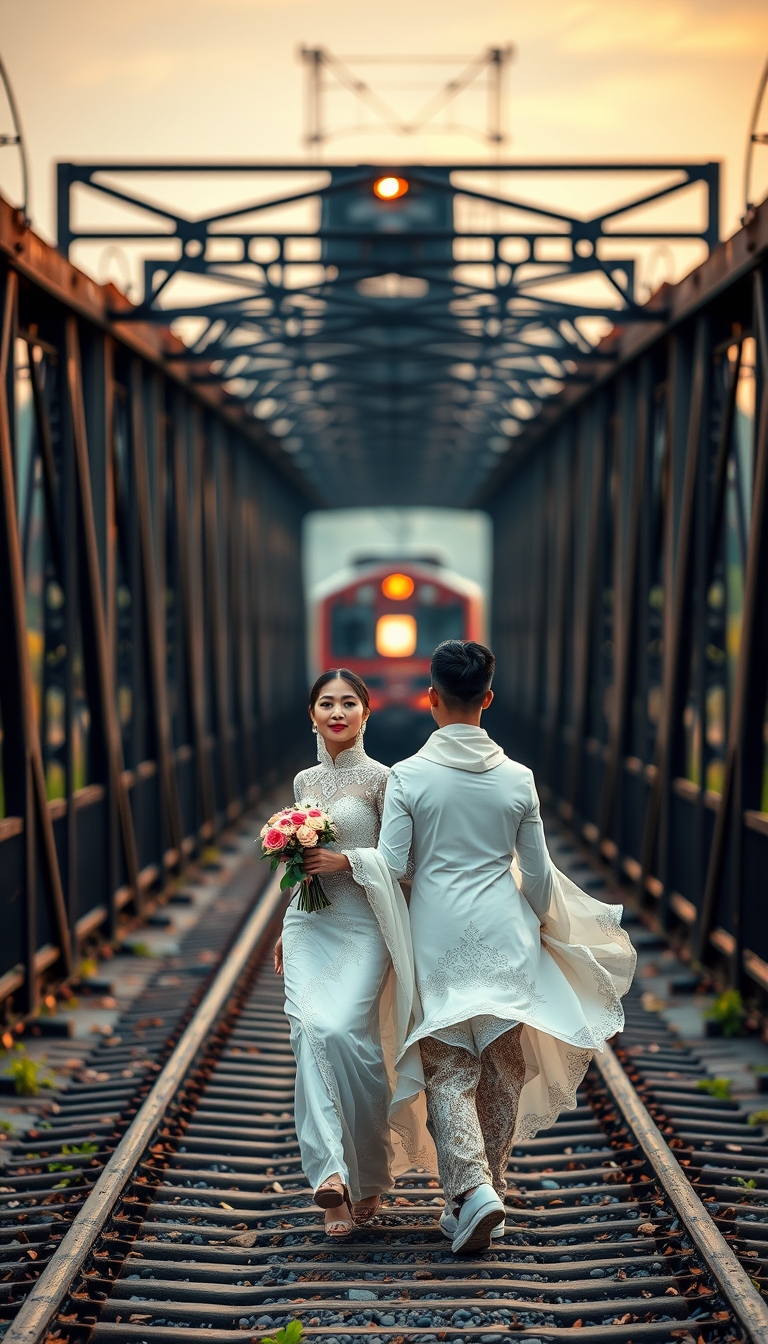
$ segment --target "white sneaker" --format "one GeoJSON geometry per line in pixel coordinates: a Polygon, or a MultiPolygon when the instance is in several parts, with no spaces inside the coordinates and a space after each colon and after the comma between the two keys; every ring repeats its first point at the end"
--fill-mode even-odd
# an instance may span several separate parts
{"type": "Polygon", "coordinates": [[[486,1251],[490,1245],[492,1231],[505,1217],[504,1206],[492,1186],[486,1182],[476,1188],[473,1193],[464,1198],[459,1209],[457,1230],[452,1243],[453,1254],[486,1251]]]}
{"type": "MultiPolygon", "coordinates": [[[[448,1204],[446,1204],[440,1218],[439,1222],[440,1230],[446,1238],[452,1241],[458,1228],[458,1219],[456,1215],[448,1204]]],[[[505,1236],[506,1228],[505,1221],[502,1221],[492,1228],[491,1235],[492,1240],[500,1240],[505,1236]]]]}

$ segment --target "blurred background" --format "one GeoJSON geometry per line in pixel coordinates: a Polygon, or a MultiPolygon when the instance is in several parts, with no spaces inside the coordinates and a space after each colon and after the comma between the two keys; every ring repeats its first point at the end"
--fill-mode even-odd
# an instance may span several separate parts
{"type": "MultiPolygon", "coordinates": [[[[26,0],[24,6],[0,0],[2,52],[15,92],[28,158],[27,212],[43,238],[57,239],[54,162],[85,160],[190,162],[234,160],[317,165],[320,185],[323,164],[373,162],[490,165],[503,161],[721,160],[721,234],[733,233],[745,211],[745,195],[760,201],[768,183],[768,152],[758,147],[745,185],[745,146],[768,39],[768,10],[762,0],[554,0],[545,6],[484,0],[394,0],[385,7],[334,0],[138,0],[111,7],[98,0],[26,0]]],[[[264,423],[328,507],[305,517],[303,556],[309,679],[328,663],[350,663],[365,673],[388,716],[389,759],[429,731],[424,699],[429,649],[441,636],[488,637],[493,538],[490,517],[483,511],[440,508],[439,470],[416,490],[417,505],[399,506],[400,487],[388,488],[386,463],[363,508],[334,508],[347,494],[342,463],[330,472],[312,455],[272,384],[251,396],[250,411],[264,423]]],[[[237,208],[253,192],[276,191],[277,179],[178,173],[130,178],[130,189],[194,217],[237,208]]],[[[514,186],[553,211],[587,214],[627,195],[620,173],[595,180],[561,171],[544,180],[517,175],[514,186]]],[[[142,297],[146,244],[101,241],[72,243],[70,259],[101,283],[109,281],[135,301],[142,297]]],[[[633,289],[640,301],[689,272],[708,252],[702,238],[671,244],[663,239],[635,247],[633,289]]],[[[532,413],[530,383],[486,429],[478,462],[486,478],[532,413]]],[[[88,201],[74,189],[70,201],[72,227],[86,219],[106,229],[119,217],[113,200],[88,201]]],[[[358,291],[377,302],[420,297],[395,273],[358,283],[358,291]]],[[[23,197],[19,155],[8,145],[0,155],[0,190],[14,201],[23,197]]],[[[662,230],[684,223],[691,201],[673,199],[655,217],[662,230]]],[[[201,333],[197,317],[177,316],[168,324],[191,347],[201,333]]],[[[585,318],[579,331],[593,343],[612,329],[609,317],[585,318]]],[[[308,213],[303,225],[293,209],[271,217],[273,227],[318,227],[308,213]]],[[[314,396],[331,369],[315,364],[308,370],[314,396]]],[[[454,380],[478,378],[475,366],[453,365],[454,380]]],[[[257,384],[232,378],[226,390],[245,395],[257,384]]],[[[490,192],[498,180],[478,172],[471,183],[490,192]]],[[[383,451],[395,462],[391,427],[383,431],[383,451]]],[[[204,291],[187,275],[187,303],[204,291]]],[[[491,228],[493,206],[472,224],[491,228]]],[[[113,173],[111,182],[126,191],[126,178],[113,173]]],[[[485,284],[478,265],[469,278],[485,284]]],[[[559,392],[557,377],[544,392],[559,392]]]]}
{"type": "MultiPolygon", "coordinates": [[[[719,158],[726,168],[722,228],[731,233],[742,213],[742,170],[748,119],[768,43],[768,10],[762,0],[553,0],[542,6],[515,0],[393,0],[385,6],[362,5],[353,0],[128,0],[116,6],[97,0],[0,0],[2,53],[13,81],[29,145],[35,227],[55,237],[52,163],[66,158],[205,158],[304,159],[303,67],[297,49],[321,45],[338,53],[424,55],[474,53],[490,45],[514,44],[506,110],[509,150],[516,158],[719,158]]],[[[326,152],[328,161],[483,161],[490,152],[459,124],[472,121],[481,95],[477,90],[436,129],[408,138],[361,129],[376,119],[341,88],[333,96],[334,125],[355,125],[359,133],[336,138],[326,152]]],[[[400,109],[423,99],[424,89],[390,90],[400,109]]],[[[1,184],[10,190],[15,166],[8,154],[1,184]]],[[[768,174],[767,155],[755,199],[762,199],[768,174]]],[[[399,71],[382,75],[382,84],[405,83],[399,71]]]]}

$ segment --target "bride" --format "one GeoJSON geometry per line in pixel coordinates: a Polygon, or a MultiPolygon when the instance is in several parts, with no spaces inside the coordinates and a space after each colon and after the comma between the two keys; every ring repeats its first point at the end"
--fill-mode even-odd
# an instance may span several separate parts
{"type": "Polygon", "coordinates": [[[286,1006],[296,1064],[295,1115],[303,1169],[313,1188],[315,1203],[325,1210],[325,1231],[332,1238],[345,1237],[376,1214],[382,1193],[390,1188],[394,1175],[413,1166],[433,1167],[435,1152],[427,1132],[419,1046],[403,1051],[406,1036],[420,1022],[407,910],[402,892],[377,853],[388,768],[367,756],[362,742],[370,709],[368,691],[362,679],[344,668],[323,672],[310,691],[309,712],[317,739],[318,765],[297,774],[294,785],[296,803],[318,805],[332,816],[339,842],[305,853],[305,871],[319,876],[331,905],[311,913],[300,911],[293,896],[275,951],[275,970],[285,977],[286,1006]]]}

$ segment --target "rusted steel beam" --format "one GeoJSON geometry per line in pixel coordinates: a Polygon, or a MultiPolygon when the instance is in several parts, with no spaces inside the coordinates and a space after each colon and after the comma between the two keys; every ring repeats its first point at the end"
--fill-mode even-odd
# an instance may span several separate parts
{"type": "Polygon", "coordinates": [[[110,794],[116,801],[128,882],[138,911],[142,913],[144,900],[138,877],[139,864],[130,802],[125,777],[122,743],[115,705],[95,528],[88,453],[87,433],[83,400],[79,337],[76,317],[70,314],[66,326],[66,350],[67,380],[73,423],[79,516],[86,576],[83,609],[89,624],[95,653],[98,706],[107,756],[110,794]]]}
{"type": "Polygon", "coordinates": [[[732,916],[735,941],[734,970],[738,977],[741,968],[742,934],[741,930],[743,810],[753,805],[755,799],[743,798],[744,758],[748,736],[755,734],[760,741],[765,706],[767,594],[768,590],[768,305],[766,301],[766,279],[763,270],[756,270],[754,280],[755,325],[762,380],[755,459],[752,509],[750,518],[741,631],[723,782],[715,824],[697,939],[697,953],[702,958],[714,925],[728,842],[731,847],[732,916]]]}
{"type": "Polygon", "coordinates": [[[151,497],[147,457],[146,429],[141,364],[133,359],[131,366],[131,420],[134,476],[141,573],[146,620],[145,627],[150,673],[152,705],[160,774],[160,789],[163,814],[169,833],[171,846],[180,852],[183,837],[167,701],[165,669],[165,638],[160,626],[164,616],[163,587],[159,586],[153,536],[151,497]]]}
{"type": "Polygon", "coordinates": [[[515,441],[514,448],[483,486],[476,499],[470,502],[477,506],[488,505],[497,494],[501,484],[519,469],[531,453],[552,434],[561,421],[574,415],[576,408],[589,400],[598,388],[611,383],[624,367],[657,344],[665,334],[669,334],[746,277],[768,257],[768,199],[757,208],[747,224],[719,246],[692,272],[674,285],[664,285],[646,307],[663,309],[658,323],[638,324],[615,328],[599,347],[607,356],[605,369],[584,385],[568,383],[558,397],[547,403],[526,432],[515,441]]]}
{"type": "Polygon", "coordinates": [[[602,397],[598,396],[592,406],[588,424],[583,426],[584,436],[593,435],[593,445],[583,441],[581,448],[582,460],[585,468],[588,461],[589,481],[588,519],[586,529],[586,554],[579,575],[574,606],[574,680],[572,721],[566,798],[573,814],[578,814],[590,686],[590,673],[592,666],[592,638],[597,598],[596,585],[603,521],[604,476],[606,456],[606,410],[602,397]]]}
{"type": "Polygon", "coordinates": [[[622,581],[613,585],[618,597],[614,609],[614,680],[610,707],[608,745],[598,822],[601,838],[609,837],[615,818],[632,690],[631,661],[635,635],[642,514],[646,500],[645,489],[650,423],[651,372],[648,360],[644,360],[639,369],[635,397],[634,438],[631,449],[625,418],[622,468],[630,477],[630,501],[625,551],[622,565],[623,536],[621,526],[615,525],[614,572],[622,581]]]}
{"type": "Polygon", "coordinates": [[[211,655],[213,679],[212,691],[215,709],[218,743],[219,772],[226,808],[232,804],[236,796],[230,736],[230,720],[227,669],[227,641],[224,619],[222,588],[222,541],[219,523],[219,495],[220,482],[217,478],[217,445],[208,439],[205,459],[202,494],[205,565],[205,608],[208,624],[207,637],[211,655]]]}
{"type": "Polygon", "coordinates": [[[28,360],[33,398],[36,430],[38,437],[42,466],[46,519],[55,566],[60,582],[63,574],[63,555],[56,503],[56,472],[53,454],[50,425],[45,403],[41,381],[35,353],[37,346],[35,340],[31,339],[27,341],[28,360]]]}
{"type": "Polygon", "coordinates": [[[34,971],[35,937],[34,922],[35,820],[39,829],[46,886],[51,901],[54,926],[65,974],[71,974],[73,965],[67,913],[47,797],[38,726],[34,708],[33,686],[27,637],[25,583],[17,519],[13,456],[13,444],[8,396],[8,382],[12,369],[12,349],[18,280],[12,269],[7,273],[0,343],[0,489],[2,513],[2,582],[9,610],[5,626],[10,648],[7,656],[15,665],[15,699],[24,743],[26,790],[24,813],[26,841],[28,932],[27,961],[27,1001],[30,1008],[35,1007],[37,994],[34,971]]]}
{"type": "MultiPolygon", "coordinates": [[[[689,626],[696,488],[707,381],[708,335],[706,319],[701,316],[696,325],[679,516],[676,509],[672,481],[675,462],[671,461],[667,500],[667,541],[666,552],[669,576],[666,588],[662,713],[659,721],[654,764],[656,768],[650,791],[643,835],[640,887],[640,896],[644,897],[647,880],[653,868],[662,814],[668,818],[672,760],[679,724],[685,655],[688,647],[686,637],[689,626]]],[[[671,435],[673,417],[678,412],[673,393],[669,410],[671,435]]],[[[666,880],[666,857],[662,852],[660,881],[666,880]]]]}
{"type": "MultiPolygon", "coordinates": [[[[179,579],[181,595],[182,639],[184,667],[192,728],[200,817],[204,825],[212,830],[215,818],[213,784],[205,733],[202,647],[200,633],[199,587],[195,577],[199,568],[199,545],[192,542],[190,518],[200,518],[191,495],[187,459],[188,417],[177,400],[174,419],[173,454],[175,516],[179,563],[179,579]]],[[[192,450],[196,450],[196,435],[193,431],[192,450]]]]}
{"type": "Polygon", "coordinates": [[[187,348],[170,330],[151,323],[120,321],[120,310],[130,312],[135,305],[111,284],[101,285],[76,267],[25,225],[20,212],[0,196],[0,254],[24,280],[28,280],[43,292],[100,329],[117,337],[122,345],[163,372],[168,380],[185,389],[191,397],[224,419],[254,444],[254,448],[279,471],[300,497],[308,502],[316,502],[311,486],[292,465],[288,456],[269,432],[219,386],[198,381],[207,369],[204,359],[198,364],[168,363],[168,357],[183,354],[187,348]]]}

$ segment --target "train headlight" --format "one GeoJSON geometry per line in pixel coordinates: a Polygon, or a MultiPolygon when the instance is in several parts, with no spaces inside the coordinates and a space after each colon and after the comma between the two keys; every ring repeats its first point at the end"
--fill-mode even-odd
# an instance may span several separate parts
{"type": "Polygon", "coordinates": [[[400,177],[392,175],[387,175],[376,180],[373,185],[374,194],[381,200],[390,201],[403,196],[410,190],[408,181],[400,177]]]}
{"type": "Polygon", "coordinates": [[[417,640],[417,625],[414,617],[407,614],[386,614],[378,619],[376,627],[376,647],[378,654],[384,657],[403,658],[412,656],[415,652],[417,640]]]}
{"type": "Polygon", "coordinates": [[[415,586],[413,579],[409,576],[402,573],[392,573],[382,581],[381,588],[383,595],[390,600],[406,600],[413,594],[415,586]]]}

